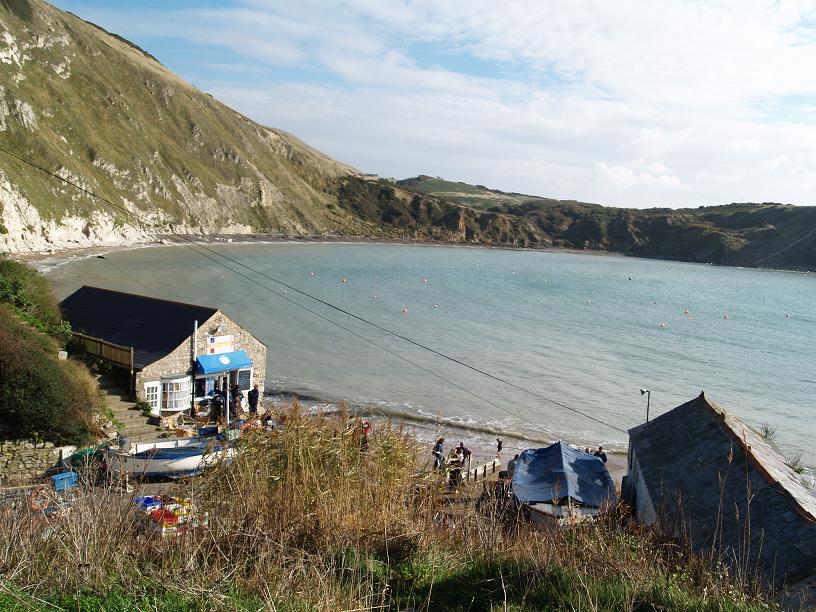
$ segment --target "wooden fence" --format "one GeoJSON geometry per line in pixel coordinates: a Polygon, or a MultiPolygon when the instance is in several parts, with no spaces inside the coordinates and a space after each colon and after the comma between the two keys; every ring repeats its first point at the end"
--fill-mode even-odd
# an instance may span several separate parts
{"type": "Polygon", "coordinates": [[[464,473],[464,478],[466,482],[484,480],[493,474],[500,470],[501,463],[499,459],[494,459],[492,461],[468,470],[464,473]]]}
{"type": "Polygon", "coordinates": [[[77,332],[73,332],[73,338],[82,349],[88,354],[96,356],[121,366],[128,368],[132,375],[134,367],[133,352],[133,347],[128,347],[115,344],[108,341],[83,334],[77,332]]]}

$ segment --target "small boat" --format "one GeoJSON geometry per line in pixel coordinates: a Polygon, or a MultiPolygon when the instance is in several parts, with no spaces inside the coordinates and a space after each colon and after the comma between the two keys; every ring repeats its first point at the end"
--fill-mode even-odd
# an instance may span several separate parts
{"type": "Polygon", "coordinates": [[[109,471],[115,475],[121,477],[127,475],[138,478],[180,478],[198,475],[206,468],[219,460],[232,457],[233,449],[213,438],[188,438],[166,439],[131,444],[123,437],[118,448],[111,447],[107,449],[105,455],[109,471]]]}
{"type": "Polygon", "coordinates": [[[569,525],[592,519],[616,503],[614,484],[608,471],[601,459],[560,441],[547,448],[525,450],[520,454],[512,480],[511,488],[514,499],[534,523],[543,524],[569,525]]]}

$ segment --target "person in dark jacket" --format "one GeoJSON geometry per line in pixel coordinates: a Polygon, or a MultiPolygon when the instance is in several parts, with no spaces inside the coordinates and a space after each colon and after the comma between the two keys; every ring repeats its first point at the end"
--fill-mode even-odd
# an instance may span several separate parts
{"type": "Polygon", "coordinates": [[[253,414],[257,414],[258,405],[259,399],[259,385],[255,384],[253,388],[248,393],[248,399],[249,411],[253,414]]]}
{"type": "Polygon", "coordinates": [[[602,446],[599,446],[597,451],[594,454],[594,456],[599,457],[605,465],[607,461],[607,457],[604,451],[602,446]]]}
{"type": "Polygon", "coordinates": [[[437,440],[432,452],[434,459],[434,470],[439,470],[444,464],[444,453],[443,449],[444,437],[437,438],[437,440]]]}
{"type": "Polygon", "coordinates": [[[242,409],[243,393],[238,384],[235,384],[230,391],[231,403],[232,403],[234,412],[236,415],[241,412],[242,409]]]}

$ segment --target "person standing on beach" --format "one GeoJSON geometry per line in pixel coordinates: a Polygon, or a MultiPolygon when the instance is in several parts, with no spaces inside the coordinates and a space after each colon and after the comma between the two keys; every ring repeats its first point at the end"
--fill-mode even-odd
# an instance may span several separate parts
{"type": "Polygon", "coordinates": [[[496,440],[497,446],[497,457],[499,457],[501,453],[503,447],[503,443],[501,439],[497,438],[496,440]]]}
{"type": "Polygon", "coordinates": [[[437,440],[432,452],[434,459],[434,470],[439,470],[444,464],[444,453],[443,449],[444,437],[437,438],[437,440]]]}
{"type": "Polygon", "coordinates": [[[255,384],[253,388],[248,393],[248,401],[249,409],[252,414],[257,414],[257,411],[259,399],[259,385],[255,384]]]}
{"type": "Polygon", "coordinates": [[[605,465],[606,462],[607,464],[607,457],[604,451],[602,446],[599,446],[597,451],[594,454],[594,456],[599,457],[605,465]]]}

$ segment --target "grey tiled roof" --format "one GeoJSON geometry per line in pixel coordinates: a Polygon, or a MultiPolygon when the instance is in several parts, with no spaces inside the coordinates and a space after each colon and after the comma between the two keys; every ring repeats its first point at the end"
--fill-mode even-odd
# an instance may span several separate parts
{"type": "Polygon", "coordinates": [[[192,335],[194,322],[202,324],[217,312],[216,308],[187,304],[88,286],[83,286],[60,303],[65,318],[70,322],[73,330],[123,346],[134,347],[135,367],[141,368],[165,356],[180,345],[184,340],[192,335]]]}
{"type": "Polygon", "coordinates": [[[713,550],[731,564],[758,568],[771,583],[778,585],[800,579],[816,572],[816,497],[792,469],[785,464],[785,460],[760,434],[708,399],[702,395],[645,424],[629,430],[631,449],[637,461],[657,513],[669,527],[688,536],[695,549],[713,550]]]}

